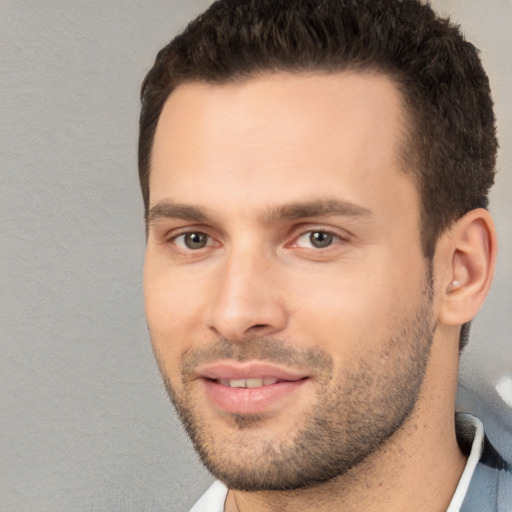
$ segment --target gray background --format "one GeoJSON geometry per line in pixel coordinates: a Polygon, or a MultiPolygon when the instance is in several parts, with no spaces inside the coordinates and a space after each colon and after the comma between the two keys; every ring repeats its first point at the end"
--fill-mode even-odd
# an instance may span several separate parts
{"type": "MultiPolygon", "coordinates": [[[[170,407],[152,356],[144,321],[141,284],[144,244],[142,209],[136,173],[136,149],[139,85],[160,47],[208,2],[203,0],[64,1],[0,0],[0,209],[0,511],[186,511],[210,481],[195,459],[170,407]]],[[[469,39],[479,46],[491,79],[497,109],[501,144],[499,175],[491,200],[501,244],[497,278],[486,306],[475,323],[471,343],[464,356],[459,407],[489,417],[489,432],[511,458],[509,437],[512,420],[512,379],[511,313],[512,285],[512,237],[510,232],[512,185],[512,63],[512,2],[508,0],[437,0],[433,4],[462,24],[469,39]],[[504,376],[501,387],[505,402],[495,390],[496,381],[504,376]],[[487,406],[479,399],[487,394],[487,406]]]]}

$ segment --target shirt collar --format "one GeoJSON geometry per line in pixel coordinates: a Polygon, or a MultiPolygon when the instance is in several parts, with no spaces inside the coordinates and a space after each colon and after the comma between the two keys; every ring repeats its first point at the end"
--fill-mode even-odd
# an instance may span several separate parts
{"type": "Polygon", "coordinates": [[[459,512],[467,492],[477,464],[481,458],[483,452],[484,442],[484,430],[482,422],[471,414],[459,413],[456,416],[456,421],[462,423],[464,426],[463,430],[467,432],[473,432],[473,438],[467,462],[447,511],[448,512],[459,512]]]}

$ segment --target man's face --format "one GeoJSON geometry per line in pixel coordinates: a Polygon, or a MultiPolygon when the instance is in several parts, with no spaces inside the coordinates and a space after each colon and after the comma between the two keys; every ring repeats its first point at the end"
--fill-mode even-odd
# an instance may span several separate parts
{"type": "Polygon", "coordinates": [[[249,490],[291,489],[328,480],[343,473],[380,448],[409,416],[418,398],[433,336],[432,298],[429,268],[421,252],[418,193],[410,177],[400,167],[400,148],[407,130],[396,87],[380,75],[348,73],[305,75],[278,74],[227,85],[185,84],[172,93],[165,106],[156,131],[150,179],[149,229],[144,279],[147,316],[154,351],[169,392],[196,447],[209,469],[231,487],[249,490]]]}

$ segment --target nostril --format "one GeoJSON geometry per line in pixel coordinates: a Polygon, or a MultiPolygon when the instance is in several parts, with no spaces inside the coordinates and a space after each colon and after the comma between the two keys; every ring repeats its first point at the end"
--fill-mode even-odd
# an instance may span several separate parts
{"type": "Polygon", "coordinates": [[[260,329],[260,330],[267,327],[267,325],[263,324],[257,324],[253,326],[253,329],[260,329]]]}

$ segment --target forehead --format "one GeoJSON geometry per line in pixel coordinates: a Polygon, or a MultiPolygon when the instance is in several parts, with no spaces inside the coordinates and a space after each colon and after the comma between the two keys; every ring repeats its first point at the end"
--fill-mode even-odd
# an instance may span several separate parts
{"type": "Polygon", "coordinates": [[[366,207],[365,201],[383,185],[396,182],[400,187],[405,178],[411,186],[410,179],[401,169],[401,153],[407,129],[401,95],[394,83],[384,75],[352,72],[304,74],[276,73],[222,85],[187,83],[177,88],[167,100],[156,128],[150,177],[150,205],[174,195],[181,201],[191,204],[212,199],[210,192],[224,193],[225,201],[230,193],[246,199],[247,208],[254,197],[271,203],[281,201],[285,195],[292,201],[300,201],[308,194],[322,197],[334,190],[346,200],[366,207]]]}
{"type": "Polygon", "coordinates": [[[385,121],[383,128],[399,142],[404,131],[405,115],[401,94],[395,84],[386,76],[379,73],[346,71],[333,73],[295,73],[277,72],[218,85],[196,82],[186,82],[173,91],[165,104],[159,119],[154,142],[157,150],[171,142],[166,136],[171,132],[177,142],[187,142],[192,134],[203,137],[203,142],[228,142],[227,135],[235,143],[237,134],[242,143],[257,142],[259,135],[277,134],[276,144],[285,138],[291,139],[295,134],[309,136],[312,140],[333,133],[333,128],[341,128],[345,119],[350,123],[354,137],[347,140],[347,145],[364,132],[368,134],[375,128],[375,123],[385,121]],[[297,133],[300,129],[304,129],[302,134],[297,133]],[[213,128],[216,133],[207,132],[213,128]]]}

